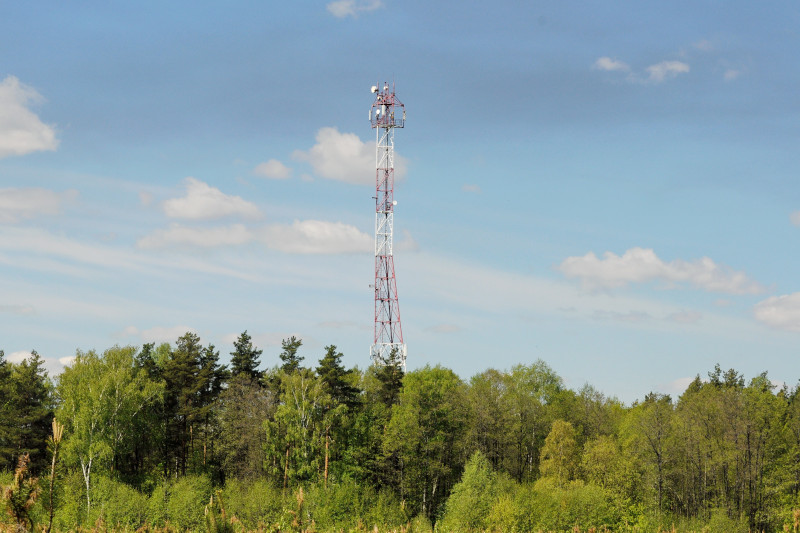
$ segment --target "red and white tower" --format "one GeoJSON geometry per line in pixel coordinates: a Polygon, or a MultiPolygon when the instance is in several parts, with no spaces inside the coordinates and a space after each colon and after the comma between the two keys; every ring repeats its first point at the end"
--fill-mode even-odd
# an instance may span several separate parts
{"type": "Polygon", "coordinates": [[[397,203],[394,199],[394,128],[404,128],[405,112],[403,104],[396,98],[394,90],[385,83],[382,88],[373,85],[372,90],[376,97],[369,114],[371,125],[376,131],[376,194],[375,243],[375,273],[374,342],[369,353],[375,364],[386,364],[394,350],[405,370],[407,351],[403,339],[393,257],[393,210],[397,203]]]}

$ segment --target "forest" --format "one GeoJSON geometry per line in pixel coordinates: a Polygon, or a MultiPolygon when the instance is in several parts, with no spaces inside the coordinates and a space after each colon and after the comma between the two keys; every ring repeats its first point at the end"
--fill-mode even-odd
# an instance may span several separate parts
{"type": "Polygon", "coordinates": [[[442,532],[603,531],[798,531],[800,524],[800,389],[773,385],[766,372],[748,379],[733,369],[715,368],[696,378],[677,399],[654,392],[628,406],[588,385],[571,391],[544,360],[502,370],[488,369],[466,380],[442,366],[428,366],[405,373],[397,357],[365,369],[344,367],[341,354],[333,344],[306,362],[300,338],[286,338],[273,366],[261,361],[262,354],[245,330],[235,342],[227,365],[221,364],[220,351],[189,331],[171,344],[113,347],[103,351],[79,351],[61,375],[49,377],[37,352],[18,364],[7,361],[0,350],[0,510],[0,530],[17,531],[364,531],[442,532]]]}

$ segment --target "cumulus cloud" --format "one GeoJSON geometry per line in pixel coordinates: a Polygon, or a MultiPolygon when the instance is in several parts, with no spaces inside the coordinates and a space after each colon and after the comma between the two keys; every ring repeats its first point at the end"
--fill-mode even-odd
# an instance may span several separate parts
{"type": "Polygon", "coordinates": [[[626,72],[630,71],[630,67],[625,63],[621,61],[604,56],[597,59],[593,65],[593,68],[597,70],[610,71],[621,71],[626,72]]]}
{"type": "Polygon", "coordinates": [[[256,218],[260,216],[259,209],[252,203],[237,196],[223,194],[220,190],[192,177],[187,177],[184,181],[186,188],[186,193],[184,197],[171,199],[164,202],[162,206],[166,215],[172,218],[199,220],[213,219],[235,215],[250,218],[256,218]]]}
{"type": "MultiPolygon", "coordinates": [[[[307,151],[295,150],[292,155],[294,159],[310,163],[316,174],[321,177],[361,185],[375,185],[375,142],[363,142],[357,135],[350,133],[340,133],[336,127],[326,127],[320,129],[316,136],[316,144],[307,151]]],[[[405,173],[406,161],[395,153],[395,179],[401,179],[405,173]]]]}
{"type": "Polygon", "coordinates": [[[260,239],[266,246],[286,253],[309,254],[356,253],[372,251],[374,246],[373,237],[359,230],[353,226],[339,222],[332,222],[312,220],[296,221],[290,225],[271,225],[264,228],[261,232],[260,239]]]}
{"type": "Polygon", "coordinates": [[[32,88],[23,84],[14,76],[9,76],[0,83],[0,158],[16,155],[22,155],[37,151],[51,151],[57,149],[58,143],[53,126],[44,124],[35,113],[29,109],[29,105],[43,101],[41,96],[32,88]]]}
{"type": "Polygon", "coordinates": [[[789,295],[774,296],[760,302],[754,307],[754,315],[757,320],[772,328],[793,331],[800,331],[800,291],[789,295]]]}
{"type": "Polygon", "coordinates": [[[645,69],[648,75],[647,81],[654,83],[660,83],[668,79],[673,78],[682,73],[688,73],[690,69],[689,65],[680,61],[665,61],[652,65],[645,69]]]}
{"type": "Polygon", "coordinates": [[[800,226],[800,211],[796,211],[790,214],[790,220],[792,224],[796,226],[800,226]]]}
{"type": "MultiPolygon", "coordinates": [[[[41,215],[55,215],[59,213],[63,204],[75,199],[78,194],[76,190],[71,190],[60,192],[39,188],[7,188],[0,190],[0,223],[13,223],[25,219],[34,218],[41,215]]],[[[3,111],[0,107],[0,115],[3,111]]]]}
{"type": "Polygon", "coordinates": [[[180,247],[187,247],[209,248],[213,247],[243,245],[252,240],[252,232],[242,224],[237,224],[207,228],[199,227],[188,227],[178,224],[172,224],[169,228],[156,231],[138,240],[137,244],[140,248],[149,249],[180,247]]]}
{"type": "Polygon", "coordinates": [[[75,360],[75,356],[65,356],[67,357],[62,357],[58,359],[59,363],[64,366],[68,366],[74,363],[75,360]]]}
{"type": "Polygon", "coordinates": [[[256,166],[253,173],[259,176],[271,179],[285,179],[290,177],[292,173],[292,169],[286,166],[281,162],[275,159],[271,159],[256,166]]]}
{"type": "Polygon", "coordinates": [[[336,0],[336,1],[328,3],[326,7],[329,12],[338,18],[343,18],[348,16],[356,18],[360,12],[366,12],[373,11],[383,6],[382,0],[336,0]]]}
{"type": "Polygon", "coordinates": [[[630,283],[641,283],[653,281],[676,283],[684,282],[707,291],[737,294],[755,294],[763,291],[763,287],[755,281],[751,280],[742,272],[736,272],[705,257],[691,262],[678,259],[670,262],[664,262],[651,250],[636,247],[627,251],[621,256],[607,251],[601,260],[592,252],[580,257],[568,257],[557,267],[566,277],[579,279],[589,288],[609,288],[625,286],[630,283]]]}

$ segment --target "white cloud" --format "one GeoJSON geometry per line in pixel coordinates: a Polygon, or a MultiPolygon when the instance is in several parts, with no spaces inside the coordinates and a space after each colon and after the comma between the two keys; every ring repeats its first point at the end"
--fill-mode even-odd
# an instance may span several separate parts
{"type": "Polygon", "coordinates": [[[669,383],[660,385],[659,389],[663,392],[672,396],[679,396],[685,392],[688,387],[696,378],[694,377],[682,377],[676,379],[669,383]]]}
{"type": "Polygon", "coordinates": [[[330,222],[313,220],[297,221],[290,225],[273,225],[265,227],[261,231],[260,239],[266,246],[286,253],[309,254],[355,253],[372,251],[374,246],[373,237],[359,230],[353,226],[339,222],[330,222]]]}
{"type": "Polygon", "coordinates": [[[32,356],[32,352],[28,351],[17,351],[9,354],[6,358],[7,361],[18,364],[32,356]]]}
{"type": "Polygon", "coordinates": [[[23,84],[14,76],[9,76],[0,83],[0,158],[16,155],[22,155],[36,151],[55,150],[58,145],[54,128],[41,122],[38,116],[29,109],[29,104],[39,102],[43,99],[34,89],[23,84]]]}
{"type": "MultiPolygon", "coordinates": [[[[317,175],[324,178],[362,185],[375,185],[375,142],[363,142],[357,135],[350,133],[340,133],[336,127],[326,127],[320,129],[316,136],[317,143],[307,151],[295,150],[292,155],[294,159],[309,162],[317,175]]],[[[395,153],[395,179],[401,179],[405,173],[406,161],[395,153]]]]}
{"type": "Polygon", "coordinates": [[[668,79],[673,78],[682,73],[688,73],[690,69],[689,65],[680,61],[664,61],[650,66],[645,69],[648,75],[647,81],[654,83],[660,83],[668,79]]]}
{"type": "Polygon", "coordinates": [[[632,83],[644,83],[657,84],[673,78],[682,73],[689,73],[690,67],[687,63],[679,61],[663,61],[645,68],[645,73],[633,72],[629,65],[621,61],[604,56],[597,59],[592,66],[593,69],[611,72],[620,72],[627,73],[626,80],[632,83]]]}
{"type": "Polygon", "coordinates": [[[155,231],[137,241],[137,247],[145,249],[152,249],[178,247],[186,246],[204,248],[241,245],[250,242],[253,237],[251,231],[242,224],[237,224],[207,228],[188,227],[173,223],[169,228],[155,231]]]}
{"type": "Polygon", "coordinates": [[[475,184],[466,184],[462,186],[462,191],[466,192],[475,193],[480,193],[482,192],[480,186],[479,186],[475,184]]]}
{"type": "Polygon", "coordinates": [[[737,294],[755,294],[763,291],[763,286],[751,280],[742,272],[733,271],[727,267],[715,264],[711,259],[706,257],[690,262],[678,259],[667,263],[658,258],[652,249],[636,248],[626,251],[622,256],[607,251],[600,260],[591,252],[581,257],[570,257],[564,260],[558,268],[567,277],[581,279],[584,284],[591,288],[608,288],[619,287],[632,283],[641,283],[658,280],[670,283],[685,282],[707,291],[737,294]]]}
{"type": "Polygon", "coordinates": [[[57,215],[60,211],[62,204],[75,199],[78,194],[76,190],[71,190],[60,192],[39,188],[7,188],[0,190],[0,223],[11,223],[44,215],[57,215]]]}
{"type": "Polygon", "coordinates": [[[343,18],[348,16],[357,17],[359,12],[366,12],[375,10],[383,6],[382,0],[337,0],[326,5],[327,10],[337,18],[343,18]]]}
{"type": "Polygon", "coordinates": [[[290,177],[292,173],[292,169],[286,166],[281,162],[275,159],[271,159],[256,166],[253,171],[256,175],[272,179],[285,179],[290,177]]]}
{"type": "Polygon", "coordinates": [[[792,224],[796,226],[800,226],[800,211],[796,211],[790,214],[790,220],[792,224]]]}
{"type": "Polygon", "coordinates": [[[0,226],[0,263],[12,264],[18,268],[26,268],[33,270],[88,278],[100,275],[106,276],[121,270],[158,275],[168,271],[190,271],[229,276],[241,279],[253,279],[253,275],[240,270],[236,264],[225,266],[184,256],[176,257],[155,256],[124,248],[88,243],[53,234],[43,230],[30,228],[4,227],[0,226]],[[2,255],[4,251],[14,252],[13,262],[2,255]]]}
{"type": "MultiPolygon", "coordinates": [[[[269,248],[292,254],[330,254],[367,252],[373,250],[373,237],[352,226],[344,223],[313,220],[305,220],[287,224],[274,224],[251,229],[241,224],[213,227],[191,227],[175,224],[166,229],[157,230],[137,241],[138,248],[147,249],[180,248],[206,248],[243,245],[253,242],[259,242],[269,248]]],[[[416,244],[408,234],[398,246],[406,248],[417,248],[416,244]]]]}
{"type": "Polygon", "coordinates": [[[626,72],[630,71],[630,67],[625,63],[621,61],[607,57],[601,57],[595,61],[592,68],[597,70],[610,71],[619,71],[626,72]]]}
{"type": "Polygon", "coordinates": [[[760,302],[754,307],[754,315],[757,320],[773,328],[794,331],[800,331],[800,291],[789,295],[774,296],[760,302]]]}
{"type": "Polygon", "coordinates": [[[191,177],[187,177],[184,181],[187,191],[186,196],[168,200],[163,203],[163,208],[166,215],[172,218],[199,220],[213,219],[235,215],[251,218],[256,218],[260,216],[259,209],[252,203],[245,200],[238,196],[226,195],[218,189],[191,177]]]}
{"type": "Polygon", "coordinates": [[[75,356],[65,356],[67,357],[62,357],[58,359],[59,363],[64,366],[68,366],[72,364],[75,360],[75,356]]]}

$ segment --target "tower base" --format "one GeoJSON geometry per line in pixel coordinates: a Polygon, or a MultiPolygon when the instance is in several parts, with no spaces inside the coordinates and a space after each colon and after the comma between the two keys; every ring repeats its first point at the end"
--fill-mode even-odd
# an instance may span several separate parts
{"type": "Polygon", "coordinates": [[[399,343],[376,343],[371,346],[370,351],[370,356],[374,364],[383,365],[389,364],[392,360],[394,354],[394,358],[401,363],[404,373],[406,369],[406,364],[407,348],[405,344],[399,343]]]}

